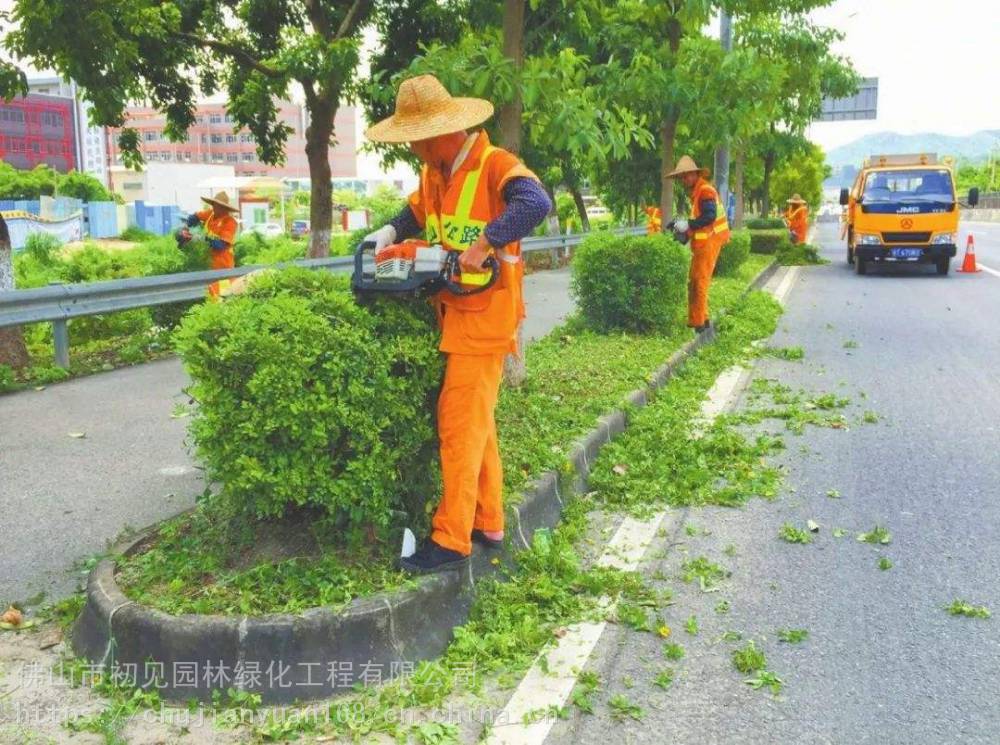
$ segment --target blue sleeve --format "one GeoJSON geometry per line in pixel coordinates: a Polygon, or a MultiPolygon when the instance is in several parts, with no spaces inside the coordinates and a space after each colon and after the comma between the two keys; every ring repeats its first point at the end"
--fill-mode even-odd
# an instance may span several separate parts
{"type": "Polygon", "coordinates": [[[535,179],[524,177],[511,178],[503,190],[503,197],[506,204],[505,210],[485,227],[484,233],[488,242],[496,249],[520,240],[530,235],[536,226],[540,225],[552,208],[552,202],[545,190],[535,179]]]}
{"type": "Polygon", "coordinates": [[[400,241],[418,236],[422,230],[408,203],[396,216],[388,222],[396,229],[396,240],[400,241]]]}
{"type": "Polygon", "coordinates": [[[191,213],[186,220],[186,225],[189,227],[195,227],[200,225],[201,221],[195,213],[191,213]]]}
{"type": "Polygon", "coordinates": [[[229,244],[220,238],[211,238],[208,242],[210,248],[214,250],[223,250],[227,248],[229,244]]]}
{"type": "Polygon", "coordinates": [[[717,202],[714,198],[710,198],[701,200],[700,205],[701,214],[699,218],[689,221],[689,227],[693,229],[705,227],[711,224],[716,220],[717,214],[716,206],[717,202]]]}

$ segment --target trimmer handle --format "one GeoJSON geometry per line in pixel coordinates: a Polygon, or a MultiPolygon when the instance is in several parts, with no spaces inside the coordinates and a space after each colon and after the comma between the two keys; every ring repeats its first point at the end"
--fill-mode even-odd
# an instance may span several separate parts
{"type": "Polygon", "coordinates": [[[453,280],[453,276],[461,276],[461,270],[459,262],[460,251],[449,251],[446,261],[444,276],[444,288],[456,296],[469,296],[479,294],[491,288],[499,278],[500,266],[495,256],[488,256],[482,265],[484,269],[489,268],[491,275],[489,280],[486,284],[479,286],[463,287],[460,283],[453,280]]]}

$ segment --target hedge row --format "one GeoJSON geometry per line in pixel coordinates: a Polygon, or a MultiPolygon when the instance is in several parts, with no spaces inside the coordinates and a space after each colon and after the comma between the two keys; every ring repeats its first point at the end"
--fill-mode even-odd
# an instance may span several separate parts
{"type": "Polygon", "coordinates": [[[787,229],[783,227],[779,229],[755,230],[750,230],[751,238],[751,252],[766,255],[774,255],[782,248],[791,245],[787,229]]]}

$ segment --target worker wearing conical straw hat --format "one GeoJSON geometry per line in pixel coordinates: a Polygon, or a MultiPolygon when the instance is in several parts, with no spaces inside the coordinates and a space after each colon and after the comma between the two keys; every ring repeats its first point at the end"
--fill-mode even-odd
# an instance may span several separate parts
{"type": "Polygon", "coordinates": [[[692,257],[689,271],[688,300],[688,325],[700,333],[710,330],[708,293],[711,280],[719,254],[729,239],[730,231],[724,207],[715,188],[708,179],[709,172],[708,168],[699,168],[690,156],[683,155],[668,176],[680,180],[688,191],[692,207],[687,234],[691,242],[692,257]]]}
{"type": "Polygon", "coordinates": [[[487,284],[490,274],[482,268],[490,254],[499,259],[499,281],[482,293],[460,297],[443,291],[434,299],[440,313],[442,332],[440,349],[447,354],[446,372],[438,403],[438,417],[443,493],[433,519],[433,533],[415,554],[400,561],[402,567],[410,572],[425,573],[459,568],[468,561],[473,541],[493,549],[503,542],[502,471],[494,418],[505,354],[517,352],[516,332],[523,315],[520,244],[551,210],[551,201],[535,175],[511,153],[492,146],[485,131],[474,129],[493,115],[493,105],[483,99],[454,97],[430,74],[404,80],[399,89],[393,115],[369,128],[366,137],[380,143],[406,143],[423,163],[419,187],[409,198],[407,206],[390,223],[367,237],[380,250],[424,231],[427,242],[460,252],[461,283],[474,286],[487,284]]]}
{"type": "MultiPolygon", "coordinates": [[[[230,204],[227,192],[220,191],[213,197],[200,197],[210,208],[190,214],[185,221],[188,228],[203,225],[206,239],[210,249],[210,269],[232,269],[235,265],[233,249],[238,226],[233,214],[239,210],[230,204]]],[[[227,280],[209,285],[209,299],[217,299],[227,280]]],[[[183,245],[192,239],[186,228],[178,233],[178,244],[183,245]]]]}
{"type": "Polygon", "coordinates": [[[806,242],[808,227],[808,206],[806,202],[800,195],[796,193],[786,201],[787,207],[784,214],[785,222],[789,230],[792,242],[796,244],[801,244],[806,242]]]}

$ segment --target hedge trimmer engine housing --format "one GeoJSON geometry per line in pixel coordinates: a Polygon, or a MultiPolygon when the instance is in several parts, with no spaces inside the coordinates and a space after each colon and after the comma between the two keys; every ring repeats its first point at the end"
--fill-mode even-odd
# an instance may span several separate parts
{"type": "Polygon", "coordinates": [[[471,295],[481,293],[493,286],[499,276],[499,266],[495,257],[489,257],[482,268],[491,270],[488,284],[471,286],[461,284],[461,271],[458,260],[460,252],[447,249],[439,245],[430,245],[422,241],[405,241],[375,252],[375,244],[371,242],[361,243],[356,250],[352,286],[359,296],[386,294],[409,294],[425,296],[444,290],[456,295],[471,295]]]}

